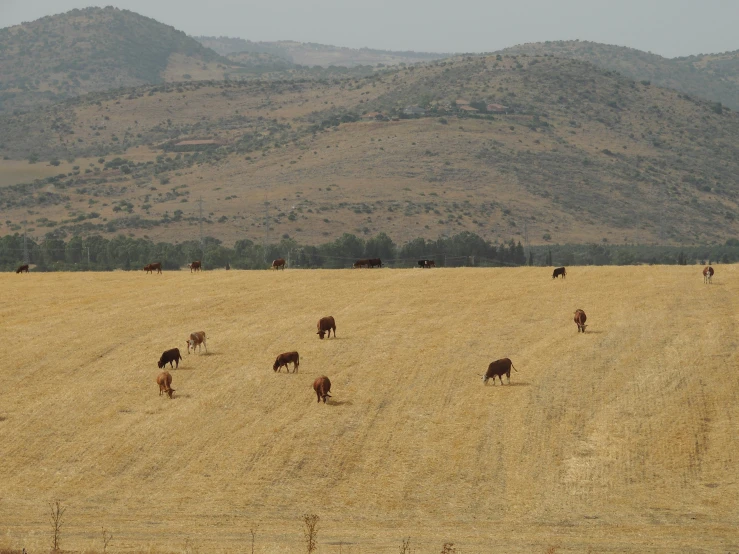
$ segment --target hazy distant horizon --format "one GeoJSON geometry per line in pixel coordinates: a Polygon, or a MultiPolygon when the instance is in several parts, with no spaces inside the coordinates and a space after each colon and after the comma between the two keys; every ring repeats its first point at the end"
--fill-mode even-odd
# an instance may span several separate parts
{"type": "MultiPolygon", "coordinates": [[[[722,0],[624,0],[617,4],[603,0],[526,0],[513,5],[497,0],[487,1],[469,0],[453,3],[431,0],[420,2],[416,0],[378,0],[370,5],[348,0],[322,0],[318,7],[296,0],[269,3],[232,0],[211,0],[205,4],[191,0],[119,0],[113,5],[150,17],[194,36],[224,36],[255,41],[291,40],[345,47],[449,53],[456,52],[491,52],[524,43],[578,39],[639,49],[669,58],[739,50],[739,36],[734,27],[739,18],[739,3],[722,0]]],[[[0,0],[0,29],[78,8],[101,6],[100,2],[85,0],[0,0]]]]}

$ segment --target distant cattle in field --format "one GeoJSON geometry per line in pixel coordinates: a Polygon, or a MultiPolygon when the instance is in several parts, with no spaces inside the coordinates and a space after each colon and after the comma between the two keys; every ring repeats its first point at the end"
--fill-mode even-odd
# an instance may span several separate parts
{"type": "Polygon", "coordinates": [[[377,258],[373,258],[375,259],[369,259],[368,262],[369,264],[369,268],[380,267],[382,267],[382,264],[381,259],[377,258]]]}
{"type": "Polygon", "coordinates": [[[560,267],[554,269],[552,277],[553,279],[559,277],[565,278],[566,276],[566,268],[564,267],[560,267]]]}
{"type": "Polygon", "coordinates": [[[230,265],[227,261],[225,268],[226,270],[230,270],[230,265]]]}
{"type": "Polygon", "coordinates": [[[190,353],[190,349],[194,351],[196,346],[199,347],[199,351],[201,351],[204,345],[207,353],[206,335],[204,331],[200,331],[191,333],[188,340],[186,341],[188,354],[190,353]]]}
{"type": "Polygon", "coordinates": [[[708,266],[703,269],[704,283],[707,284],[711,284],[712,282],[712,278],[714,274],[714,269],[710,266],[708,266]]]}
{"type": "Polygon", "coordinates": [[[331,386],[331,383],[328,377],[324,376],[316,378],[313,384],[313,388],[317,395],[317,401],[319,404],[322,399],[325,404],[326,402],[326,398],[332,396],[329,394],[331,386]]]}
{"type": "Polygon", "coordinates": [[[422,268],[428,268],[435,267],[435,261],[433,260],[418,260],[418,266],[422,268]]]}
{"type": "Polygon", "coordinates": [[[272,269],[280,269],[280,267],[283,271],[285,267],[285,260],[280,258],[281,259],[277,259],[273,260],[272,265],[272,269]]]}
{"type": "Polygon", "coordinates": [[[173,394],[175,391],[175,389],[171,388],[172,377],[170,373],[166,371],[164,371],[159,374],[155,380],[159,387],[159,393],[160,397],[164,392],[168,395],[170,399],[173,398],[173,394]]]}
{"type": "Polygon", "coordinates": [[[172,363],[176,364],[176,368],[178,368],[178,364],[182,359],[180,352],[178,348],[174,348],[163,352],[158,362],[158,366],[161,370],[168,362],[172,368],[172,363]]]}
{"type": "Polygon", "coordinates": [[[276,359],[273,366],[273,369],[275,372],[280,371],[283,366],[285,367],[287,372],[289,372],[289,368],[288,363],[293,363],[294,367],[293,372],[297,372],[299,367],[299,356],[298,352],[294,351],[280,354],[276,359]]]}
{"type": "Polygon", "coordinates": [[[150,271],[153,275],[154,270],[155,271],[160,274],[162,273],[162,269],[160,261],[155,263],[152,263],[145,266],[144,268],[145,272],[149,273],[150,271]]]}
{"type": "Polygon", "coordinates": [[[334,334],[334,339],[336,332],[336,326],[334,318],[331,316],[327,316],[320,319],[317,324],[317,333],[322,340],[327,331],[328,333],[328,338],[330,338],[332,329],[334,334]]]}
{"type": "Polygon", "coordinates": [[[201,266],[201,261],[194,261],[189,264],[189,267],[191,271],[191,273],[194,271],[201,271],[202,265],[201,266]]]}
{"type": "Polygon", "coordinates": [[[574,313],[574,320],[578,327],[578,332],[585,332],[586,325],[585,324],[587,317],[584,311],[578,308],[574,313]]]}
{"type": "Polygon", "coordinates": [[[495,376],[499,378],[501,385],[503,384],[502,375],[506,375],[508,383],[510,384],[510,379],[511,367],[516,371],[518,370],[513,366],[512,361],[508,358],[503,358],[490,363],[488,368],[482,379],[485,385],[491,377],[495,385],[495,376]]]}
{"type": "Polygon", "coordinates": [[[19,266],[16,271],[16,274],[19,274],[24,272],[27,273],[29,272],[29,266],[28,264],[24,264],[24,265],[19,266]]]}
{"type": "Polygon", "coordinates": [[[365,267],[369,268],[369,260],[367,259],[361,259],[356,261],[355,261],[353,265],[353,268],[360,268],[365,267]]]}

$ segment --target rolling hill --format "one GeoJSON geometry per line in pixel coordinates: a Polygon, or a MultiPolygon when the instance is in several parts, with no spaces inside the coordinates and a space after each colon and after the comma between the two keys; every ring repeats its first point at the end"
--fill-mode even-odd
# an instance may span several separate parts
{"type": "Polygon", "coordinates": [[[579,242],[694,244],[721,242],[739,236],[739,115],[696,97],[641,83],[581,61],[547,57],[498,56],[459,58],[352,78],[173,83],[90,95],[31,114],[0,118],[0,152],[15,173],[19,160],[39,158],[39,171],[49,171],[48,160],[59,163],[59,175],[0,188],[0,205],[6,214],[0,233],[19,231],[24,220],[36,234],[125,233],[171,241],[195,237],[200,196],[204,200],[207,234],[231,243],[241,238],[278,240],[285,235],[310,245],[351,232],[365,236],[387,231],[398,243],[421,236],[428,238],[469,230],[493,241],[523,240],[526,230],[532,243],[579,242]],[[408,105],[424,105],[424,116],[404,116],[408,105]]]}
{"type": "Polygon", "coordinates": [[[76,10],[11,27],[0,29],[0,113],[26,110],[90,92],[164,82],[166,80],[184,80],[186,75],[196,78],[223,78],[223,70],[230,62],[174,28],[129,11],[108,7],[76,10]]]}
{"type": "Polygon", "coordinates": [[[48,502],[58,498],[67,509],[61,547],[66,551],[102,552],[101,527],[114,534],[108,551],[137,552],[251,551],[250,528],[255,530],[255,552],[298,552],[302,546],[301,514],[319,514],[319,552],[397,552],[405,536],[417,552],[440,552],[446,541],[463,553],[630,552],[735,552],[739,547],[737,462],[739,406],[738,345],[739,267],[725,264],[708,287],[695,267],[574,268],[565,280],[553,281],[546,268],[403,270],[166,273],[156,276],[138,273],[0,275],[6,298],[0,307],[9,349],[0,368],[0,460],[2,547],[37,552],[49,549],[48,502]],[[186,359],[173,374],[174,400],[158,396],[156,362],[163,350],[179,345],[186,359]],[[484,386],[479,377],[491,360],[510,356],[516,368],[509,386],[484,386]],[[272,372],[276,354],[292,350],[301,353],[299,373],[272,372]],[[192,330],[208,333],[208,354],[186,354],[183,341],[192,330]],[[337,319],[337,339],[318,340],[314,330],[318,317],[330,314],[337,319]],[[329,404],[318,404],[310,384],[323,373],[333,381],[329,404]],[[577,307],[588,313],[588,332],[578,335],[571,316],[577,307]]]}
{"type": "Polygon", "coordinates": [[[502,54],[539,56],[548,55],[583,60],[603,68],[620,72],[624,75],[638,81],[647,80],[659,86],[670,88],[718,102],[739,111],[739,51],[714,54],[703,54],[672,59],[630,48],[585,41],[555,41],[542,43],[530,43],[516,46],[502,50],[502,54]]]}

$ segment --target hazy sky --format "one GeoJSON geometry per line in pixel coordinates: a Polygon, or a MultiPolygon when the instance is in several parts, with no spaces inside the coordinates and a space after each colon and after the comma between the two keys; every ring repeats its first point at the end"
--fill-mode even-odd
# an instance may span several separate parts
{"type": "MultiPolygon", "coordinates": [[[[417,51],[470,52],[491,51],[521,43],[549,40],[580,39],[632,47],[670,57],[739,49],[739,0],[388,0],[119,0],[112,5],[149,16],[193,35],[223,35],[255,40],[293,40],[345,46],[417,51]]],[[[0,0],[0,28],[77,8],[105,4],[83,0],[0,0]]]]}

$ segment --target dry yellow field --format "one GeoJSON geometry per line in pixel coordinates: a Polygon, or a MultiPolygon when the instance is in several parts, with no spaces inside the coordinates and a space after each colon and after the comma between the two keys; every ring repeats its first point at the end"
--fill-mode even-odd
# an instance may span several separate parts
{"type": "Polygon", "coordinates": [[[398,552],[401,538],[410,536],[416,553],[438,552],[448,540],[462,553],[557,552],[730,552],[739,551],[739,267],[721,265],[710,287],[694,267],[571,268],[566,280],[552,280],[547,268],[248,272],[63,274],[0,275],[4,297],[0,312],[5,345],[0,380],[0,545],[42,553],[49,548],[48,502],[59,498],[68,507],[61,541],[64,550],[102,550],[101,526],[114,533],[108,550],[159,552],[251,552],[250,526],[257,525],[255,552],[300,552],[303,513],[320,515],[319,552],[398,552]],[[174,401],[158,395],[156,361],[163,350],[179,346],[185,361],[173,374],[174,401]],[[510,356],[516,367],[509,386],[483,386],[480,376],[491,360],[510,356]],[[290,375],[271,371],[276,354],[294,349],[301,353],[300,372],[290,375]],[[207,332],[209,354],[186,354],[184,341],[191,330],[207,332]],[[310,384],[321,373],[331,377],[333,399],[318,405],[310,384]],[[334,315],[339,338],[320,341],[314,331],[318,317],[334,315]],[[579,335],[571,316],[577,307],[589,314],[587,334],[579,335]]]}

